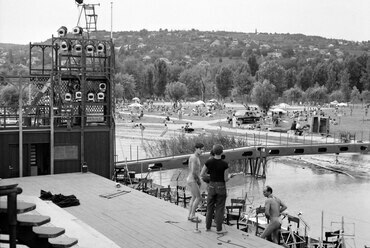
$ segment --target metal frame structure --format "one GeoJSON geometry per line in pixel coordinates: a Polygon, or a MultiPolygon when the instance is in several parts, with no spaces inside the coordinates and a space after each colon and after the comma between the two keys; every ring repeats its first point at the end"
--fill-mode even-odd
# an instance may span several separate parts
{"type": "MultiPolygon", "coordinates": [[[[223,152],[225,161],[244,161],[244,171],[246,174],[250,174],[256,177],[265,178],[266,176],[266,166],[268,157],[303,155],[318,154],[329,154],[352,153],[366,153],[369,151],[370,143],[351,143],[315,144],[307,145],[297,144],[293,146],[283,146],[285,145],[277,146],[267,146],[243,147],[232,149],[228,149],[223,152]]],[[[155,166],[160,166],[164,169],[173,169],[181,167],[186,162],[190,155],[191,154],[183,155],[146,159],[131,161],[124,161],[116,162],[116,169],[120,169],[129,167],[131,171],[136,171],[137,173],[148,172],[150,167],[155,166]]],[[[209,154],[201,154],[200,159],[203,163],[209,158],[209,154]]]]}
{"type": "MultiPolygon", "coordinates": [[[[0,135],[8,135],[10,140],[12,135],[18,135],[17,130],[22,126],[22,134],[35,132],[48,133],[50,148],[50,174],[75,171],[86,161],[90,162],[89,170],[106,177],[110,176],[114,162],[114,134],[115,130],[114,115],[115,110],[114,93],[114,73],[115,63],[114,46],[112,40],[89,39],[81,35],[67,35],[60,37],[52,37],[51,44],[30,44],[30,59],[28,81],[35,89],[34,94],[30,94],[32,100],[29,105],[25,105],[19,113],[8,114],[9,110],[5,106],[0,118],[4,120],[4,125],[0,125],[0,135]],[[103,165],[93,164],[95,159],[90,159],[86,153],[97,153],[94,147],[105,146],[103,150],[109,152],[109,161],[95,161],[103,165]],[[57,137],[71,137],[67,139],[76,144],[76,140],[79,140],[74,156],[70,157],[54,145],[68,147],[68,142],[57,137]],[[64,160],[75,169],[56,169],[54,164],[57,159],[60,163],[64,160]],[[15,125],[7,125],[5,120],[13,118],[19,122],[15,125]],[[104,137],[106,144],[99,144],[99,137],[104,137]],[[110,169],[99,169],[104,166],[110,169]],[[96,144],[90,143],[96,139],[96,144]],[[85,139],[88,134],[88,141],[85,139]]],[[[9,177],[1,174],[3,170],[0,167],[0,177],[9,177]]],[[[22,170],[22,161],[20,161],[20,170],[22,170]]],[[[7,159],[11,163],[11,158],[7,159]]],[[[23,176],[21,172],[19,176],[23,176]]]]}

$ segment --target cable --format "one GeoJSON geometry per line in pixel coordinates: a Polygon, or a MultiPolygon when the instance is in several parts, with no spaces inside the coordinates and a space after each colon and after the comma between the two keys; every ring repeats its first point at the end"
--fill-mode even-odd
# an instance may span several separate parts
{"type": "Polygon", "coordinates": [[[248,248],[247,246],[243,246],[232,242],[230,240],[226,241],[220,239],[226,235],[222,234],[218,236],[217,239],[219,241],[223,243],[225,243],[230,244],[235,246],[244,248],[248,248]]]}

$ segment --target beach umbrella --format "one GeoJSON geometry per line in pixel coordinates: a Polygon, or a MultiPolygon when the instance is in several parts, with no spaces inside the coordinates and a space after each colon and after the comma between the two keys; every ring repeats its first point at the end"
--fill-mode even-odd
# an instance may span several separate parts
{"type": "Polygon", "coordinates": [[[130,103],[129,107],[139,108],[143,106],[143,105],[140,104],[136,102],[131,104],[130,103]]]}

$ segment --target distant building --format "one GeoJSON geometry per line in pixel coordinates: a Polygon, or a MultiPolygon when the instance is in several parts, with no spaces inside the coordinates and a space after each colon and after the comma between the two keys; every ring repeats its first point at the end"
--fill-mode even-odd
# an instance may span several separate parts
{"type": "Polygon", "coordinates": [[[222,45],[221,44],[220,40],[217,39],[211,43],[210,46],[210,47],[214,47],[222,45]]]}

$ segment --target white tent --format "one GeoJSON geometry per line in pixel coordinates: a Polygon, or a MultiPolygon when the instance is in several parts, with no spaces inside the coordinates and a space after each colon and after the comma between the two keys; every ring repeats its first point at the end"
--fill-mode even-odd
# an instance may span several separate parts
{"type": "Polygon", "coordinates": [[[141,108],[143,105],[140,104],[136,102],[131,104],[127,107],[132,107],[141,108]]]}
{"type": "Polygon", "coordinates": [[[140,102],[140,99],[138,97],[134,97],[132,100],[136,102],[140,102]]]}
{"type": "Polygon", "coordinates": [[[270,110],[270,111],[274,113],[280,113],[285,114],[288,112],[280,108],[275,108],[270,110]]]}
{"type": "Polygon", "coordinates": [[[204,101],[200,100],[193,103],[194,104],[197,106],[200,105],[205,105],[204,101]]]}
{"type": "Polygon", "coordinates": [[[343,103],[339,103],[335,106],[342,107],[346,107],[349,105],[347,103],[341,102],[343,103]]]}
{"type": "Polygon", "coordinates": [[[290,105],[285,103],[281,103],[277,106],[280,108],[285,108],[290,107],[290,105]]]}

